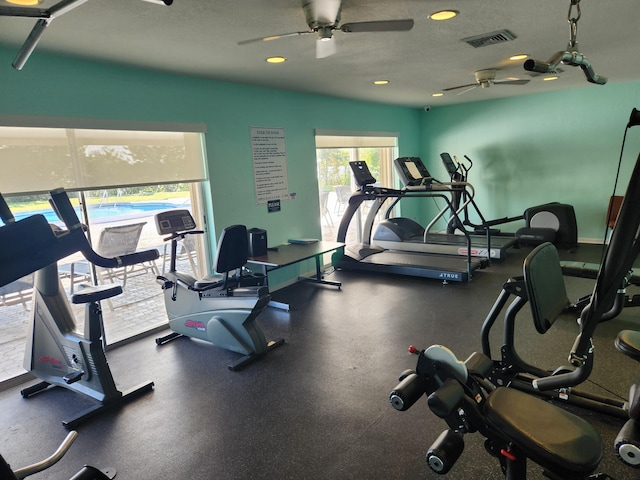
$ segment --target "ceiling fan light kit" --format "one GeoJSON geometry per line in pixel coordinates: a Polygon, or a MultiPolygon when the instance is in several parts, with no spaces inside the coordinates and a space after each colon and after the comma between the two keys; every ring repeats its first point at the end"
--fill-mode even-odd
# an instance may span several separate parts
{"type": "Polygon", "coordinates": [[[485,69],[474,72],[476,83],[467,84],[443,89],[443,91],[450,91],[465,88],[462,92],[458,93],[459,96],[478,87],[484,88],[488,88],[493,85],[526,85],[530,80],[520,79],[516,79],[496,80],[497,69],[485,69]]]}
{"type": "Polygon", "coordinates": [[[570,0],[568,19],[570,26],[570,40],[566,50],[558,52],[551,57],[547,62],[529,59],[524,62],[524,69],[528,71],[543,73],[553,73],[560,63],[572,66],[579,66],[584,73],[587,80],[591,83],[603,85],[607,83],[607,78],[596,74],[587,58],[583,54],[578,51],[577,36],[577,25],[581,15],[580,4],[580,0],[570,0]],[[573,7],[576,7],[576,16],[572,16],[573,7]]]}
{"type": "Polygon", "coordinates": [[[39,5],[43,3],[43,0],[4,0],[6,4],[7,3],[12,5],[27,6],[35,6],[39,5]]]}

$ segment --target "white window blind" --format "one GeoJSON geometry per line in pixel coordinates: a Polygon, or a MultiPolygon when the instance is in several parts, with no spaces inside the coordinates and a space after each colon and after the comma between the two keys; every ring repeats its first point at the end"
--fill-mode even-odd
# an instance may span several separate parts
{"type": "Polygon", "coordinates": [[[22,126],[0,126],[0,191],[4,194],[45,192],[58,187],[63,187],[71,191],[134,185],[195,182],[205,180],[206,174],[202,133],[197,131],[150,131],[127,129],[59,128],[22,126]]]}
{"type": "Polygon", "coordinates": [[[324,130],[316,129],[316,148],[375,148],[396,147],[399,134],[392,132],[354,132],[342,131],[324,130]]]}

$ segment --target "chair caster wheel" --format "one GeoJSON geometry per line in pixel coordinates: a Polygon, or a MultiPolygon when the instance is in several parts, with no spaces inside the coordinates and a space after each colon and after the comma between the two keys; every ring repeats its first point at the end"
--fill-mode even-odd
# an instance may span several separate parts
{"type": "Polygon", "coordinates": [[[640,468],[640,429],[636,421],[632,419],[627,421],[619,433],[614,442],[614,446],[615,452],[622,462],[630,466],[636,468],[640,468]]]}

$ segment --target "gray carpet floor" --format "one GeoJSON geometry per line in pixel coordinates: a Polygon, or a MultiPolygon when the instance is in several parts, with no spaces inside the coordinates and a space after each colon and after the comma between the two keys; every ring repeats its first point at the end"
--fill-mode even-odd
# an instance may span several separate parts
{"type": "MultiPolygon", "coordinates": [[[[292,304],[290,313],[269,308],[259,317],[268,338],[285,337],[286,344],[237,373],[226,368],[238,355],[199,341],[181,338],[159,348],[150,336],[108,352],[111,370],[122,391],[149,379],[155,382],[154,390],[117,410],[106,412],[78,427],[79,438],[61,462],[33,479],[67,479],[86,464],[117,469],[117,479],[416,479],[441,478],[429,470],[423,456],[446,425],[431,413],[423,399],[407,412],[395,411],[387,398],[402,370],[415,367],[415,357],[406,352],[409,345],[445,344],[462,359],[480,348],[480,328],[507,277],[522,274],[522,261],[531,248],[511,249],[508,258],[476,273],[471,283],[443,285],[437,280],[337,271],[328,278],[343,282],[342,290],[299,283],[275,293],[273,298],[292,304]]],[[[53,451],[67,433],[60,422],[91,404],[77,394],[58,387],[23,400],[19,386],[0,391],[0,453],[15,467],[23,466],[53,451]]],[[[618,330],[640,327],[637,309],[627,309],[619,318],[602,324],[597,331],[595,368],[585,387],[623,398],[639,370],[637,363],[616,352],[613,343],[618,330]]],[[[546,335],[539,335],[531,325],[529,313],[523,311],[516,342],[524,358],[547,369],[564,364],[578,329],[574,318],[560,319],[546,335]]],[[[465,450],[447,479],[501,479],[499,464],[485,452],[480,434],[465,436],[465,450]]],[[[600,468],[619,480],[640,478],[639,472],[624,465],[614,456],[612,442],[624,421],[578,409],[601,433],[606,452],[600,468]]],[[[582,245],[575,253],[560,251],[563,260],[599,260],[599,248],[582,245]]],[[[588,293],[594,284],[591,279],[566,278],[570,299],[588,293]]],[[[499,350],[502,331],[497,326],[491,346],[499,350]]],[[[543,478],[537,467],[529,464],[530,478],[543,478]]]]}

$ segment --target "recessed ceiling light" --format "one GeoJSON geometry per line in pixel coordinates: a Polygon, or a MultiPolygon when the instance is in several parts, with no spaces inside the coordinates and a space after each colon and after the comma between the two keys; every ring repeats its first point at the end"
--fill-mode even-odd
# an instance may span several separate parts
{"type": "Polygon", "coordinates": [[[444,93],[435,93],[430,96],[434,97],[440,97],[444,96],[444,93]]]}
{"type": "Polygon", "coordinates": [[[436,21],[442,21],[451,19],[457,16],[460,12],[456,10],[442,10],[433,13],[428,16],[429,19],[436,21]]]}
{"type": "Polygon", "coordinates": [[[559,78],[556,76],[549,76],[544,78],[543,77],[543,81],[551,81],[556,80],[559,78]]]}
{"type": "Polygon", "coordinates": [[[522,53],[523,54],[517,54],[510,57],[509,58],[510,61],[515,61],[522,60],[528,57],[530,55],[526,54],[522,53]]]}
{"type": "Polygon", "coordinates": [[[6,3],[23,6],[35,6],[41,4],[43,0],[5,0],[6,3]]]}
{"type": "Polygon", "coordinates": [[[390,82],[387,80],[376,80],[372,83],[375,85],[388,85],[390,82]]]}
{"type": "Polygon", "coordinates": [[[266,62],[274,64],[283,63],[287,61],[288,60],[284,57],[280,56],[275,56],[271,57],[266,58],[266,62]]]}

